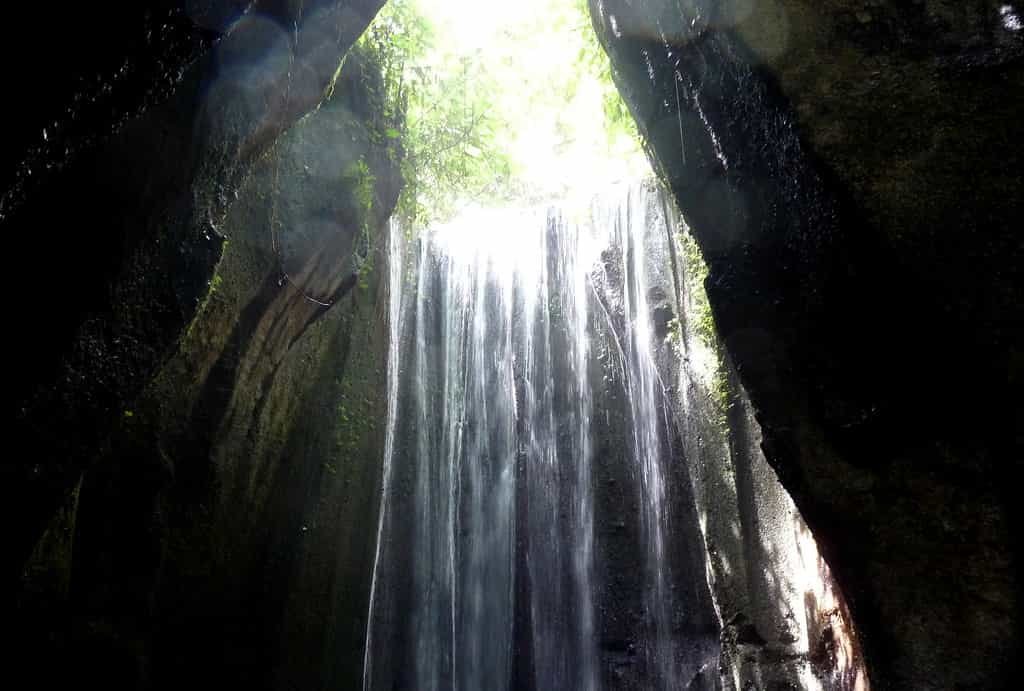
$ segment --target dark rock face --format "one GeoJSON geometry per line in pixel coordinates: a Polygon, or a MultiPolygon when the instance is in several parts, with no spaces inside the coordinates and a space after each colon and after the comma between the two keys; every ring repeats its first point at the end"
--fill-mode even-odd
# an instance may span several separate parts
{"type": "Polygon", "coordinates": [[[768,458],[811,526],[848,597],[866,648],[873,684],[882,688],[1005,688],[1021,639],[1019,511],[1010,486],[1020,463],[1020,409],[1011,396],[1021,379],[1020,236],[1024,91],[1024,40],[1016,7],[1002,2],[816,3],[785,0],[755,3],[604,0],[593,4],[596,25],[612,59],[618,83],[711,268],[707,285],[718,328],[758,414],[768,458]]]}
{"type": "Polygon", "coordinates": [[[852,627],[847,605],[804,520],[761,453],[761,434],[748,399],[710,323],[702,262],[667,193],[656,187],[647,195],[643,210],[631,214],[645,228],[643,253],[649,290],[652,325],[656,328],[658,314],[673,315],[665,338],[655,338],[655,356],[677,429],[677,463],[689,473],[672,481],[690,488],[701,534],[690,539],[704,547],[705,577],[710,587],[720,635],[717,667],[710,665],[703,671],[724,691],[753,688],[793,688],[843,691],[867,682],[860,642],[852,627]]]}
{"type": "MultiPolygon", "coordinates": [[[[84,31],[87,37],[54,42],[74,67],[55,81],[53,93],[16,116],[15,132],[47,132],[43,147],[12,145],[0,215],[11,255],[27,258],[12,265],[14,283],[30,297],[16,302],[11,322],[33,324],[33,338],[15,340],[9,414],[21,445],[33,451],[5,465],[0,500],[5,550],[0,575],[10,585],[53,512],[58,508],[128,402],[137,395],[195,313],[221,253],[223,218],[239,186],[279,133],[320,103],[346,52],[383,3],[377,0],[320,0],[304,3],[250,2],[243,16],[239,2],[139,3],[130,11],[99,10],[86,22],[79,10],[42,19],[24,9],[40,25],[52,26],[56,38],[84,31]],[[75,52],[83,42],[101,44],[103,48],[82,58],[75,52]]],[[[38,71],[27,69],[22,79],[41,81],[38,71]]]]}
{"type": "MultiPolygon", "coordinates": [[[[32,452],[5,461],[2,486],[4,651],[44,687],[93,678],[112,688],[235,687],[349,688],[358,680],[373,536],[359,521],[376,510],[385,385],[387,221],[399,190],[398,144],[373,132],[383,126],[378,71],[358,55],[344,56],[382,2],[249,3],[244,17],[234,3],[186,3],[189,14],[168,10],[193,37],[182,44],[149,35],[145,49],[180,73],[161,92],[148,62],[136,67],[147,74],[125,88],[120,119],[86,108],[68,131],[88,130],[67,150],[29,153],[56,157],[46,174],[8,189],[0,221],[18,256],[36,256],[49,274],[37,275],[29,263],[15,266],[17,284],[39,288],[33,302],[16,307],[15,319],[37,321],[40,304],[55,306],[30,339],[15,345],[20,366],[12,383],[15,439],[32,452]]],[[[99,23],[113,44],[75,68],[104,75],[107,52],[132,56],[137,42],[128,25],[99,23]]]]}

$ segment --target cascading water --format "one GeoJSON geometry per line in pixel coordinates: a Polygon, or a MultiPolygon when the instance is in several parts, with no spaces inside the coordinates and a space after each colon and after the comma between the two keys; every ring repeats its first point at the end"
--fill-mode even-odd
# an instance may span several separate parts
{"type": "MultiPolygon", "coordinates": [[[[715,637],[701,551],[699,536],[691,501],[667,496],[667,485],[688,487],[687,471],[672,467],[673,435],[665,392],[655,362],[653,329],[645,262],[651,237],[670,238],[664,214],[653,234],[650,213],[662,198],[647,186],[607,195],[576,220],[556,211],[480,211],[421,236],[417,256],[404,258],[407,271],[392,272],[392,354],[388,438],[379,544],[368,627],[364,689],[681,689],[715,654],[707,642],[715,637]]],[[[395,245],[391,263],[403,265],[395,245]]]]}
{"type": "Polygon", "coordinates": [[[654,643],[647,651],[651,664],[669,688],[677,688],[672,653],[668,603],[670,596],[667,582],[665,550],[666,517],[664,511],[665,494],[663,465],[668,454],[663,446],[669,439],[664,418],[664,389],[654,362],[651,343],[653,336],[645,268],[642,221],[635,223],[629,213],[636,211],[627,205],[625,209],[617,209],[607,223],[615,230],[614,239],[623,254],[622,305],[625,321],[626,382],[632,422],[632,448],[639,476],[642,531],[646,545],[649,586],[644,599],[644,608],[648,615],[654,643]]]}

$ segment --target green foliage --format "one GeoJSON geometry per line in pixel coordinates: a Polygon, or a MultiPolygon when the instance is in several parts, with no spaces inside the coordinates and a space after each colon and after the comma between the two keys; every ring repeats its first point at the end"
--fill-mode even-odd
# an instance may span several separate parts
{"type": "Polygon", "coordinates": [[[359,158],[345,172],[346,187],[351,191],[360,220],[360,236],[354,256],[355,268],[359,278],[359,286],[364,289],[368,287],[368,279],[373,267],[373,248],[372,235],[373,215],[376,199],[376,179],[365,159],[359,158]]]}
{"type": "Polygon", "coordinates": [[[369,225],[369,217],[373,210],[374,204],[376,180],[368,164],[364,158],[360,158],[353,163],[346,172],[344,177],[349,184],[358,209],[363,219],[363,227],[369,225]]]}
{"type": "Polygon", "coordinates": [[[508,177],[507,157],[498,145],[499,126],[490,98],[497,87],[474,70],[471,56],[456,57],[435,50],[435,29],[418,10],[413,0],[390,0],[362,39],[363,47],[375,58],[383,73],[386,126],[382,134],[389,140],[401,139],[402,150],[401,169],[404,185],[398,204],[397,214],[409,227],[446,218],[452,214],[458,201],[478,201],[493,195],[508,177]]]}
{"type": "Polygon", "coordinates": [[[473,71],[471,59],[464,57],[447,63],[434,72],[423,71],[417,89],[410,94],[410,107],[407,134],[408,149],[404,167],[408,195],[400,206],[400,211],[408,220],[428,222],[452,216],[458,203],[496,199],[510,176],[508,156],[500,147],[498,133],[500,127],[489,100],[494,88],[473,71]]]}
{"type": "Polygon", "coordinates": [[[624,138],[636,141],[640,140],[635,121],[614,83],[611,64],[599,41],[591,23],[588,6],[588,0],[574,0],[575,20],[581,23],[576,29],[582,37],[581,44],[576,60],[579,71],[596,75],[601,88],[601,99],[606,131],[611,142],[624,138]]]}
{"type": "Polygon", "coordinates": [[[598,173],[597,159],[621,176],[623,158],[639,152],[634,123],[611,80],[610,64],[591,25],[586,0],[560,0],[548,3],[537,0],[490,8],[445,4],[437,0],[390,0],[362,39],[362,46],[383,69],[386,123],[376,135],[382,141],[397,141],[404,187],[397,209],[407,228],[446,220],[465,204],[499,205],[504,202],[538,202],[588,184],[598,173]],[[420,10],[430,4],[436,24],[420,10]]]}

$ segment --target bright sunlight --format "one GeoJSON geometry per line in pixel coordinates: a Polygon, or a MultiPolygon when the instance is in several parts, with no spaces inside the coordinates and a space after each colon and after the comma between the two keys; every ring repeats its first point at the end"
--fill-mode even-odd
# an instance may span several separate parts
{"type": "Polygon", "coordinates": [[[425,223],[448,219],[467,206],[523,205],[590,195],[609,183],[650,174],[631,120],[612,83],[607,60],[591,28],[585,0],[523,0],[515,4],[493,0],[391,0],[375,24],[389,28],[381,37],[381,51],[406,50],[398,60],[381,60],[385,65],[397,63],[402,75],[390,77],[406,91],[396,98],[406,107],[404,141],[409,159],[408,193],[416,197],[415,212],[405,214],[425,223]]]}

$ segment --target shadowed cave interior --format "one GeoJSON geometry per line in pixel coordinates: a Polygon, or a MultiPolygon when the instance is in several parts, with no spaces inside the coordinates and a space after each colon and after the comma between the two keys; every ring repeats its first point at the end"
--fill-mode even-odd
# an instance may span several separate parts
{"type": "Polygon", "coordinates": [[[16,442],[0,464],[2,639],[10,688],[56,688],[85,682],[111,689],[554,690],[1013,689],[1021,643],[1020,507],[1022,332],[1024,7],[1004,0],[567,0],[512,3],[423,0],[142,0],[126,5],[16,3],[3,9],[7,136],[0,148],[0,220],[11,261],[9,416],[16,442]]]}

